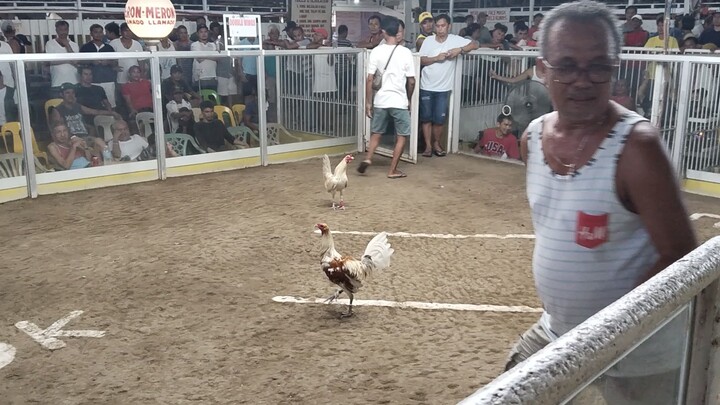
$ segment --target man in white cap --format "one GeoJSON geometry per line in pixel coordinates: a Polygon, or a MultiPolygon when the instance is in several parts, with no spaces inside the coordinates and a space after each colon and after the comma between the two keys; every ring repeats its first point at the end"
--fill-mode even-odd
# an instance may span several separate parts
{"type": "Polygon", "coordinates": [[[642,16],[636,14],[631,17],[630,22],[631,30],[624,33],[624,42],[625,46],[634,47],[643,47],[646,43],[649,37],[649,33],[642,28],[643,22],[642,16]]]}

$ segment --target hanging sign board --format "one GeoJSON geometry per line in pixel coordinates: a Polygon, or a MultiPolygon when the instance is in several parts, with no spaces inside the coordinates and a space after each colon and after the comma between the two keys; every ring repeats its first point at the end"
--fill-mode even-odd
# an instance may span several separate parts
{"type": "Polygon", "coordinates": [[[477,22],[477,16],[479,12],[483,11],[487,14],[487,18],[486,27],[492,31],[493,28],[496,23],[501,23],[507,26],[510,24],[510,8],[486,8],[482,9],[479,8],[475,9],[468,9],[468,14],[473,15],[477,22]]]}
{"type": "Polygon", "coordinates": [[[247,15],[223,14],[224,26],[224,37],[225,49],[230,50],[238,50],[259,49],[262,47],[261,22],[259,15],[247,15]],[[246,38],[255,38],[254,44],[241,44],[241,41],[246,38]]]}

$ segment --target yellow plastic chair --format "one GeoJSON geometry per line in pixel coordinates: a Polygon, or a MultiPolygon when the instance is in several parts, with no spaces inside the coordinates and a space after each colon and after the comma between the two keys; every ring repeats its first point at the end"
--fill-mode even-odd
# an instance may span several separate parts
{"type": "Polygon", "coordinates": [[[217,105],[220,105],[221,103],[220,97],[216,91],[211,89],[203,89],[201,90],[200,91],[200,95],[203,100],[210,101],[217,105]]]}
{"type": "Polygon", "coordinates": [[[53,98],[55,99],[50,99],[45,103],[45,107],[46,121],[49,128],[52,128],[51,123],[50,116],[52,109],[53,109],[63,102],[63,99],[59,98],[53,98]]]}
{"type": "MultiPolygon", "coordinates": [[[[21,130],[19,122],[8,122],[1,127],[0,130],[4,135],[7,132],[11,132],[13,137],[13,152],[18,154],[22,154],[23,150],[23,145],[21,137],[21,130]]],[[[44,159],[46,165],[50,164],[49,163],[47,153],[40,151],[33,132],[31,131],[32,145],[33,149],[33,153],[36,157],[44,159]]]]}
{"type": "Polygon", "coordinates": [[[238,124],[243,122],[243,117],[245,108],[245,104],[234,104],[231,109],[235,116],[235,120],[238,124]]]}
{"type": "Polygon", "coordinates": [[[225,118],[226,114],[229,118],[230,124],[229,126],[233,127],[237,126],[235,117],[233,113],[230,108],[222,105],[217,105],[214,107],[214,111],[218,118],[220,120],[224,123],[227,128],[228,124],[225,118]]]}

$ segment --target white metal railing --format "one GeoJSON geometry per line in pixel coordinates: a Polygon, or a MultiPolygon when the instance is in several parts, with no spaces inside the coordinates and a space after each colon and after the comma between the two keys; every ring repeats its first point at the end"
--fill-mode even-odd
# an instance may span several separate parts
{"type": "Polygon", "coordinates": [[[568,401],[676,315],[688,304],[695,302],[695,326],[692,334],[691,355],[684,368],[683,381],[692,374],[694,379],[686,389],[682,389],[679,403],[698,404],[716,404],[719,381],[714,375],[718,372],[718,364],[711,359],[718,359],[718,349],[710,345],[713,334],[718,332],[717,323],[718,310],[715,306],[720,276],[720,237],[715,237],[693,251],[623,297],[602,310],[514,368],[506,372],[484,387],[462,401],[461,405],[478,404],[562,404],[568,401]]]}
{"type": "MultiPolygon", "coordinates": [[[[201,164],[216,164],[205,171],[224,170],[251,165],[267,165],[280,159],[294,159],[292,154],[285,158],[279,157],[290,152],[309,151],[320,148],[343,148],[340,150],[352,150],[357,148],[359,136],[364,130],[364,120],[359,119],[362,95],[355,87],[347,88],[341,99],[335,88],[325,94],[285,94],[280,83],[278,97],[274,104],[272,112],[277,108],[277,119],[269,116],[266,108],[258,108],[258,131],[253,131],[242,123],[242,113],[237,114],[230,104],[222,114],[216,112],[230,127],[232,136],[250,143],[250,148],[172,158],[165,157],[165,148],[158,147],[156,160],[137,162],[113,162],[109,165],[70,170],[48,172],[30,164],[24,174],[9,178],[0,178],[0,190],[17,189],[23,182],[28,190],[24,196],[36,197],[40,193],[57,192],[53,185],[72,180],[91,180],[90,188],[103,186],[101,179],[110,177],[112,185],[165,178],[181,168],[201,164]],[[287,118],[293,110],[285,99],[296,95],[304,104],[298,109],[307,115],[303,119],[311,124],[295,128],[286,128],[287,118]],[[318,126],[330,123],[325,129],[318,126]],[[91,185],[97,179],[99,185],[91,185]]],[[[239,63],[240,58],[256,58],[257,78],[258,106],[265,106],[267,98],[266,82],[281,77],[283,58],[303,57],[334,60],[342,56],[355,57],[360,65],[364,64],[364,53],[358,50],[325,48],[316,50],[287,51],[193,52],[192,57],[220,60],[230,58],[232,63],[239,63]],[[265,58],[278,58],[275,77],[265,76],[265,58]]],[[[176,59],[190,56],[189,52],[133,52],[102,55],[107,59],[121,60],[132,59],[146,60],[150,65],[154,121],[152,125],[156,134],[168,133],[163,107],[167,101],[163,99],[160,75],[160,60],[167,58],[176,59]]],[[[47,117],[43,107],[47,98],[31,99],[26,86],[18,86],[16,90],[19,98],[22,145],[32,145],[47,117]],[[31,117],[31,103],[36,113],[31,117]]],[[[78,64],[97,61],[97,54],[80,53],[76,54],[52,54],[0,55],[0,63],[11,63],[18,83],[26,83],[25,72],[26,63],[71,61],[78,64]]],[[[24,162],[34,162],[34,147],[22,149],[24,162]]],[[[358,76],[357,67],[353,67],[347,74],[358,76]]],[[[163,143],[159,136],[158,145],[163,143]]]]}
{"type": "MultiPolygon", "coordinates": [[[[679,175],[694,179],[720,183],[720,92],[717,83],[720,78],[720,55],[703,53],[688,55],[676,53],[663,54],[661,50],[646,48],[624,48],[616,81],[622,81],[627,89],[623,94],[640,114],[647,118],[661,130],[661,134],[679,175]]],[[[532,65],[539,54],[535,51],[498,51],[481,49],[472,52],[462,59],[460,92],[461,96],[458,138],[460,144],[477,140],[478,132],[494,125],[495,119],[500,112],[511,86],[489,77],[491,69],[503,77],[513,77],[532,65]]],[[[517,128],[520,135],[525,128],[517,128]]]]}

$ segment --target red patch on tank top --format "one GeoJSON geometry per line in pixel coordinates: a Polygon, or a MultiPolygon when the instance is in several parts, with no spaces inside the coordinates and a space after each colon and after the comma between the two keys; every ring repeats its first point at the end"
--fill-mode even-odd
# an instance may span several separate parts
{"type": "Polygon", "coordinates": [[[575,243],[586,248],[593,249],[608,241],[608,223],[609,215],[608,213],[598,214],[588,214],[578,210],[575,237],[575,243]]]}

